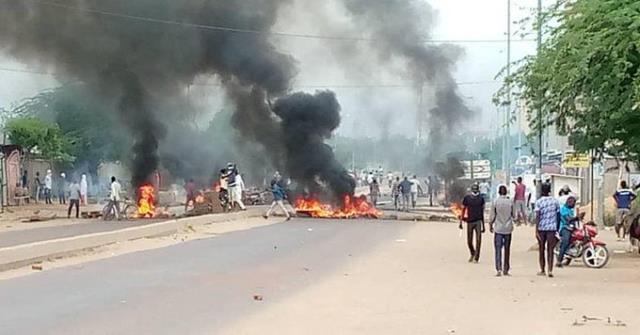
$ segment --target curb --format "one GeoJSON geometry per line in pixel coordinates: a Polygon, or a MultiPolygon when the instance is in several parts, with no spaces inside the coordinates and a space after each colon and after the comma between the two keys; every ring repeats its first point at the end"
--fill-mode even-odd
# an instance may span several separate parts
{"type": "Polygon", "coordinates": [[[0,248],[0,272],[25,266],[35,262],[43,261],[49,258],[63,256],[80,250],[97,247],[109,244],[144,238],[173,234],[189,226],[196,226],[259,217],[263,214],[261,209],[225,214],[215,214],[175,219],[142,226],[125,228],[117,230],[36,242],[20,245],[0,248]]]}

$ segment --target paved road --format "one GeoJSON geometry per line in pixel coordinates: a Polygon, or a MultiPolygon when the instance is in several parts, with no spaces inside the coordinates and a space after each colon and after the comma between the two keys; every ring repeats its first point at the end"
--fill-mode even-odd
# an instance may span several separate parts
{"type": "Polygon", "coordinates": [[[67,268],[62,268],[0,282],[0,334],[209,334],[231,322],[260,310],[264,304],[273,304],[316,282],[343,264],[365,254],[380,243],[392,241],[413,224],[381,221],[345,221],[295,219],[286,223],[222,235],[211,239],[195,241],[161,249],[135,253],[67,268]],[[264,296],[264,302],[253,301],[255,293],[264,296]]]}
{"type": "Polygon", "coordinates": [[[101,220],[94,220],[94,222],[88,223],[85,222],[60,226],[55,226],[38,228],[12,231],[0,233],[0,248],[40,241],[81,235],[115,230],[157,222],[157,220],[114,221],[108,222],[101,220]]]}

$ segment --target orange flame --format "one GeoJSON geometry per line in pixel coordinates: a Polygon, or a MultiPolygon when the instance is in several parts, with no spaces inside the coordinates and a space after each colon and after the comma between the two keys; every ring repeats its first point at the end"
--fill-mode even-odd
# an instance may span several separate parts
{"type": "Polygon", "coordinates": [[[459,203],[453,203],[450,207],[451,212],[455,215],[455,217],[459,219],[462,219],[467,218],[465,217],[467,216],[463,217],[463,211],[464,207],[459,203]]]}
{"type": "Polygon", "coordinates": [[[137,218],[152,218],[155,213],[155,191],[153,186],[149,184],[146,184],[139,187],[138,192],[138,207],[137,218]]]}
{"type": "Polygon", "coordinates": [[[317,218],[359,218],[363,217],[374,218],[382,218],[383,212],[375,208],[372,204],[367,201],[365,196],[356,197],[349,195],[345,195],[343,199],[343,203],[341,208],[335,208],[331,205],[314,198],[307,198],[299,197],[295,202],[295,208],[297,212],[306,213],[312,217],[317,218]]]}
{"type": "Polygon", "coordinates": [[[205,198],[202,194],[198,194],[195,198],[195,203],[201,204],[205,202],[205,198]]]}

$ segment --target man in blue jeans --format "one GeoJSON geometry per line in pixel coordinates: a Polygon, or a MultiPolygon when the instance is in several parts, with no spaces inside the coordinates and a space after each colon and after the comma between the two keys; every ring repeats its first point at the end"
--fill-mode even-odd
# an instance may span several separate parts
{"type": "Polygon", "coordinates": [[[575,209],[576,199],[573,195],[569,195],[565,204],[560,210],[560,221],[559,232],[561,240],[560,248],[558,256],[557,267],[562,267],[562,261],[564,257],[570,246],[571,235],[573,230],[579,226],[579,220],[584,216],[584,212],[579,217],[575,215],[575,209]]]}

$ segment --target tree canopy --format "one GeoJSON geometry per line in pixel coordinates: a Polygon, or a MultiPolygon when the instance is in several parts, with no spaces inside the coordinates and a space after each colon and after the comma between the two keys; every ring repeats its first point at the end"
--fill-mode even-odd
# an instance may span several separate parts
{"type": "Polygon", "coordinates": [[[74,158],[71,154],[71,148],[73,139],[64,135],[56,123],[49,123],[33,117],[17,117],[7,121],[5,127],[11,142],[21,146],[27,153],[37,153],[41,155],[45,158],[60,163],[68,163],[73,162],[74,158]]]}
{"type": "Polygon", "coordinates": [[[600,154],[607,153],[626,156],[636,161],[640,160],[640,5],[637,0],[560,0],[542,15],[545,40],[538,54],[519,61],[519,69],[505,80],[505,85],[497,95],[497,102],[505,100],[509,88],[513,89],[529,108],[529,120],[533,129],[537,130],[550,124],[555,124],[560,134],[569,136],[576,150],[585,151],[593,149],[600,154]],[[537,121],[537,110],[542,112],[542,122],[537,121]]]}

